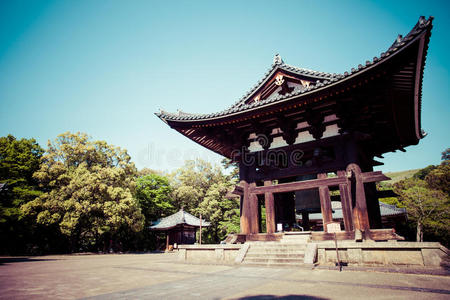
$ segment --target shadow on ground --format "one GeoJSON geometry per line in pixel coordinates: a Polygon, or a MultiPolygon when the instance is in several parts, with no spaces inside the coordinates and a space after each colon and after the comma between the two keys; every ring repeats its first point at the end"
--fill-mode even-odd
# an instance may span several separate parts
{"type": "Polygon", "coordinates": [[[327,298],[324,298],[306,295],[288,295],[284,296],[266,295],[259,295],[255,296],[249,296],[236,299],[239,300],[301,300],[299,299],[306,300],[327,300],[327,298]]]}
{"type": "Polygon", "coordinates": [[[26,257],[0,257],[0,265],[11,263],[26,262],[49,261],[54,261],[57,259],[42,259],[26,257]]]}

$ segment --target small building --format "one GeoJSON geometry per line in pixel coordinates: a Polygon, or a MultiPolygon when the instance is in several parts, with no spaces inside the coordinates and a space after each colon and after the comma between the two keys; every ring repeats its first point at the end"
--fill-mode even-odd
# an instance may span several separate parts
{"type": "Polygon", "coordinates": [[[194,244],[196,241],[196,232],[197,228],[210,226],[210,222],[205,221],[198,218],[192,215],[181,209],[176,213],[158,220],[150,227],[151,230],[158,231],[162,231],[166,232],[166,250],[169,249],[169,245],[180,244],[194,244]]]}

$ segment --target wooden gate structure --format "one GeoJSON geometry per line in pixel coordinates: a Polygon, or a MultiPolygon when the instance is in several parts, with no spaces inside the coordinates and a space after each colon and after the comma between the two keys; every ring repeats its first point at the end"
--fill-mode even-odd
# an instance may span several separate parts
{"type": "Polygon", "coordinates": [[[195,142],[238,163],[240,171],[240,182],[233,192],[241,197],[241,234],[250,235],[261,233],[261,204],[266,208],[266,234],[275,234],[277,222],[295,221],[296,210],[306,216],[315,210],[322,212],[324,228],[319,238],[327,239],[331,237],[325,225],[333,221],[330,194],[330,190],[338,191],[342,205],[344,227],[337,237],[341,239],[353,239],[357,233],[368,239],[383,240],[397,238],[392,230],[381,230],[381,220],[376,182],[389,179],[380,172],[373,171],[373,167],[382,164],[374,159],[388,152],[405,151],[405,147],[417,144],[426,135],[421,127],[421,103],[423,74],[433,18],[420,17],[418,22],[406,36],[398,35],[391,47],[380,55],[342,74],[334,74],[309,70],[285,64],[279,55],[275,56],[273,64],[262,79],[245,95],[227,110],[210,114],[192,114],[180,112],[173,114],[162,111],[156,115],[171,127],[195,142]],[[317,202],[302,192],[313,189],[318,191],[317,202]]]}

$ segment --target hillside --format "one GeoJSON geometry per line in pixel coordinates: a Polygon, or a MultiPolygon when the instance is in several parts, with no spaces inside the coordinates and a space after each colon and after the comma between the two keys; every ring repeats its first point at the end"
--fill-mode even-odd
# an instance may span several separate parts
{"type": "Polygon", "coordinates": [[[413,170],[408,170],[396,172],[388,172],[384,174],[392,179],[388,181],[385,182],[393,184],[397,182],[406,178],[412,177],[415,173],[419,171],[421,169],[411,169],[413,170]]]}

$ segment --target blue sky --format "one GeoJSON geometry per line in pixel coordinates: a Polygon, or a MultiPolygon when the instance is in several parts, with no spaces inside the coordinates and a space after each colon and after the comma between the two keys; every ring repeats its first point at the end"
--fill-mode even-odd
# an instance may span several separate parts
{"type": "Polygon", "coordinates": [[[93,1],[0,1],[0,136],[12,134],[17,137],[36,138],[43,147],[63,131],[86,132],[94,138],[128,149],[137,166],[169,171],[181,165],[184,159],[199,157],[218,162],[219,157],[172,130],[153,114],[159,109],[203,113],[219,111],[231,105],[258,81],[271,65],[274,54],[279,53],[287,64],[321,71],[343,73],[386,50],[399,33],[406,34],[416,23],[420,15],[435,17],[425,72],[423,89],[422,128],[430,134],[416,146],[407,147],[407,152],[385,154],[383,172],[419,168],[439,163],[441,151],[450,146],[449,59],[450,8],[447,1],[191,1],[93,1]]]}

